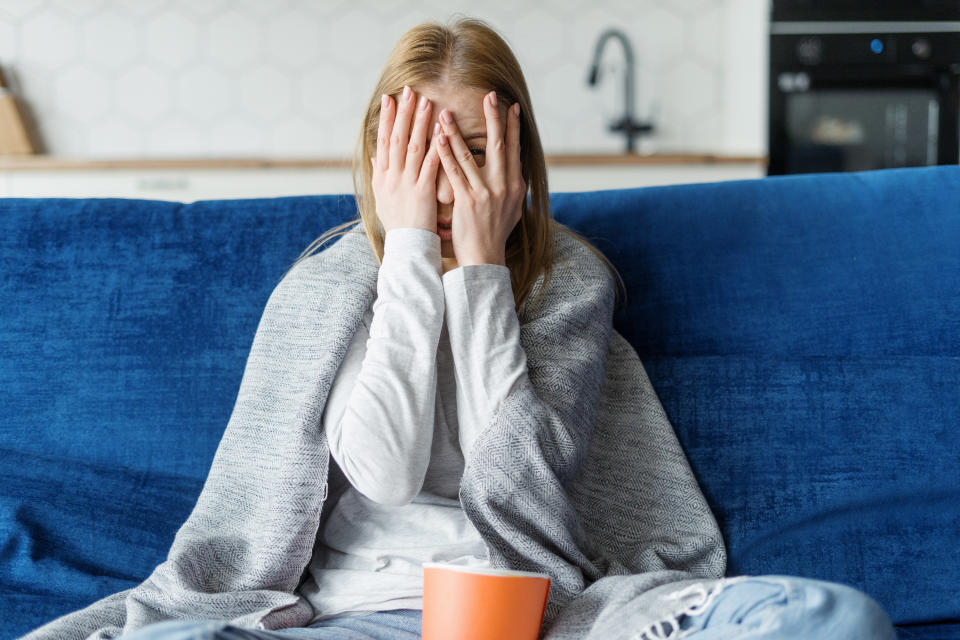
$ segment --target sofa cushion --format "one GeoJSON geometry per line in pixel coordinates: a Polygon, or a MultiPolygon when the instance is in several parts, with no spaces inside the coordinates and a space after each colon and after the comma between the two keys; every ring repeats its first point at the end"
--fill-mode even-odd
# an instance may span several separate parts
{"type": "Polygon", "coordinates": [[[0,288],[0,354],[0,412],[5,416],[0,446],[21,453],[141,470],[155,470],[203,481],[230,415],[259,319],[274,287],[303,249],[329,227],[356,216],[352,198],[329,196],[203,201],[192,203],[123,199],[0,199],[0,259],[4,260],[0,288]]]}
{"type": "Polygon", "coordinates": [[[617,313],[616,326],[636,347],[723,529],[729,552],[728,574],[790,574],[837,581],[863,589],[881,603],[898,623],[960,619],[960,565],[953,551],[960,547],[960,238],[960,170],[953,166],[838,174],[782,176],[765,179],[605,192],[602,216],[591,193],[554,194],[555,215],[582,230],[615,262],[628,287],[628,306],[617,313]]]}
{"type": "Polygon", "coordinates": [[[6,633],[15,638],[60,615],[78,610],[105,596],[136,586],[164,560],[180,524],[187,518],[200,493],[202,482],[165,472],[161,467],[145,470],[0,450],[0,533],[0,599],[6,633]]]}

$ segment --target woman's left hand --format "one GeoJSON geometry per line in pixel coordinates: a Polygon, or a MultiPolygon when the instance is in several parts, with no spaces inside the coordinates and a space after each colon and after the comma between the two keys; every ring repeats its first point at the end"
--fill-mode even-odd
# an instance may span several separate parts
{"type": "Polygon", "coordinates": [[[436,135],[441,163],[454,191],[454,201],[452,223],[452,240],[458,265],[483,264],[498,264],[506,266],[505,256],[507,239],[522,216],[522,205],[526,198],[527,186],[522,176],[519,143],[519,103],[508,109],[505,137],[499,111],[490,98],[496,94],[492,91],[483,98],[487,137],[484,167],[478,167],[470,150],[463,139],[449,111],[445,109],[438,120],[443,130],[436,135]],[[446,122],[444,115],[449,116],[451,122],[446,122]]]}

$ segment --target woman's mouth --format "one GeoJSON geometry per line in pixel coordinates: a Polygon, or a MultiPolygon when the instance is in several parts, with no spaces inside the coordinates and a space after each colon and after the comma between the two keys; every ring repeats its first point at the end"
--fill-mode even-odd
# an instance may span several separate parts
{"type": "Polygon", "coordinates": [[[437,229],[438,227],[438,234],[441,240],[446,240],[448,241],[452,239],[452,226],[450,223],[446,224],[440,223],[438,221],[437,229]]]}

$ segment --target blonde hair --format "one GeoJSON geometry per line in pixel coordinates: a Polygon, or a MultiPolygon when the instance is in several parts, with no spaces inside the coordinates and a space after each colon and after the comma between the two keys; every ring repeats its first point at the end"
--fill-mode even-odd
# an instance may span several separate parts
{"type": "Polygon", "coordinates": [[[360,218],[333,227],[312,242],[291,267],[306,259],[327,241],[349,232],[349,228],[362,221],[366,235],[380,265],[383,257],[384,232],[376,213],[372,183],[372,167],[368,158],[375,157],[382,94],[387,94],[398,100],[405,84],[416,90],[422,86],[450,82],[453,86],[496,92],[499,104],[520,103],[521,115],[520,144],[522,175],[530,193],[523,204],[522,217],[508,238],[505,249],[506,264],[510,271],[516,309],[519,315],[538,278],[543,275],[544,281],[533,301],[544,291],[553,271],[555,255],[554,238],[557,229],[583,243],[601,259],[625,291],[622,279],[613,264],[584,237],[552,218],[545,160],[525,80],[518,62],[507,43],[481,19],[462,17],[447,25],[430,20],[414,27],[400,38],[386,62],[366,108],[352,164],[354,189],[360,218]]]}

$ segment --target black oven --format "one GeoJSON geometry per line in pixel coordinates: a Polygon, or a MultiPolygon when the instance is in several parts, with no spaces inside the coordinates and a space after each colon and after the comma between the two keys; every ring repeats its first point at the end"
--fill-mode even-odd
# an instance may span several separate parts
{"type": "Polygon", "coordinates": [[[958,164],[960,156],[960,0],[937,0],[861,1],[773,0],[769,52],[769,175],[818,172],[855,171],[899,167],[958,164]]]}

